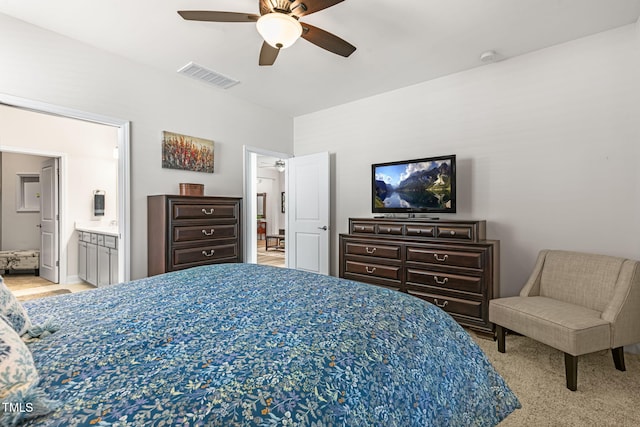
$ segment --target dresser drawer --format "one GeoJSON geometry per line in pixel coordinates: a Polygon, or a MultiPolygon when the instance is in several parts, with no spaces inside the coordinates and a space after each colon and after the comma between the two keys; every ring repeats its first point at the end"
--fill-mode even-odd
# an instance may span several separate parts
{"type": "Polygon", "coordinates": [[[375,234],[375,224],[371,223],[365,223],[353,222],[351,225],[352,231],[351,229],[351,233],[358,233],[375,234]]]}
{"type": "Polygon", "coordinates": [[[149,195],[147,199],[147,274],[151,276],[185,268],[225,262],[242,262],[243,254],[242,199],[237,197],[192,196],[176,195],[149,195]]]}
{"type": "Polygon", "coordinates": [[[232,204],[187,204],[177,203],[172,205],[172,218],[175,220],[200,219],[231,219],[236,218],[236,205],[232,204]]]}
{"type": "Polygon", "coordinates": [[[437,233],[436,237],[443,239],[454,239],[473,240],[473,226],[437,226],[437,233]]]}
{"type": "Polygon", "coordinates": [[[228,238],[236,237],[237,233],[237,226],[234,224],[216,224],[212,225],[192,226],[177,226],[173,227],[173,242],[178,243],[182,242],[228,238]]]}
{"type": "Polygon", "coordinates": [[[499,297],[499,241],[486,240],[486,221],[444,219],[383,217],[385,218],[349,218],[349,234],[339,234],[339,277],[385,286],[425,300],[444,309],[461,325],[485,333],[492,334],[494,327],[488,320],[488,304],[491,299],[499,297]]]}
{"type": "Polygon", "coordinates": [[[406,273],[406,283],[407,287],[412,287],[417,290],[421,289],[426,291],[425,286],[436,288],[448,289],[471,293],[475,293],[481,295],[483,292],[483,279],[480,277],[453,274],[427,270],[423,270],[411,268],[407,268],[406,273]]]}
{"type": "Polygon", "coordinates": [[[427,237],[436,237],[436,227],[434,226],[415,225],[407,224],[406,227],[406,236],[427,237]]]}
{"type": "Polygon", "coordinates": [[[384,235],[396,235],[400,236],[403,235],[404,226],[403,225],[393,224],[378,224],[377,230],[377,234],[384,235]]]}
{"type": "Polygon", "coordinates": [[[362,255],[372,257],[392,259],[399,260],[401,256],[401,245],[390,245],[378,244],[377,242],[365,243],[355,243],[347,242],[345,245],[345,254],[350,255],[362,255]]]}
{"type": "Polygon", "coordinates": [[[433,264],[481,269],[484,261],[482,252],[458,251],[425,247],[417,247],[407,246],[406,260],[409,261],[433,264]]]}
{"type": "Polygon", "coordinates": [[[366,263],[348,260],[345,263],[345,272],[355,274],[373,277],[378,277],[387,279],[391,279],[399,281],[401,278],[401,266],[393,266],[370,263],[366,263]]]}
{"type": "Polygon", "coordinates": [[[216,245],[202,246],[190,248],[178,249],[173,249],[173,267],[178,268],[189,266],[196,264],[208,264],[216,261],[217,260],[224,260],[238,257],[238,245],[234,243],[223,245],[216,245]]]}
{"type": "Polygon", "coordinates": [[[407,289],[409,294],[418,297],[439,307],[449,313],[472,317],[478,319],[482,319],[482,302],[478,301],[468,300],[439,295],[434,293],[427,293],[411,289],[407,289]]]}

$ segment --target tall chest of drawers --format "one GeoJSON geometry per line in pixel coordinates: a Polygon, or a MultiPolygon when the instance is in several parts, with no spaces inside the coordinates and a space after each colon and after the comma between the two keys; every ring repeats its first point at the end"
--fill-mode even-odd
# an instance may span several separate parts
{"type": "Polygon", "coordinates": [[[148,272],[149,276],[196,266],[218,263],[235,262],[242,262],[241,198],[227,197],[213,197],[154,195],[147,198],[148,228],[148,272]]]}
{"type": "Polygon", "coordinates": [[[493,326],[488,319],[489,300],[499,296],[499,241],[486,239],[486,221],[476,221],[409,219],[365,219],[350,218],[349,223],[349,234],[340,234],[340,277],[388,287],[423,299],[442,308],[462,325],[481,332],[493,334],[493,326]]]}

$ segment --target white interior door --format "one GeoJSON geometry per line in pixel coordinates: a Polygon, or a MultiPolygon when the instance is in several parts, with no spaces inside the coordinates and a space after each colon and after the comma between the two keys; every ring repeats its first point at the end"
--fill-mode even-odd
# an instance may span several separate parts
{"type": "Polygon", "coordinates": [[[287,200],[288,222],[286,242],[287,246],[287,267],[325,274],[329,274],[330,200],[330,175],[329,152],[291,158],[287,160],[287,200]]]}
{"type": "Polygon", "coordinates": [[[59,181],[58,170],[59,166],[57,157],[43,161],[40,174],[41,190],[41,207],[40,205],[41,225],[40,266],[40,276],[54,283],[59,283],[59,222],[58,201],[59,181]]]}

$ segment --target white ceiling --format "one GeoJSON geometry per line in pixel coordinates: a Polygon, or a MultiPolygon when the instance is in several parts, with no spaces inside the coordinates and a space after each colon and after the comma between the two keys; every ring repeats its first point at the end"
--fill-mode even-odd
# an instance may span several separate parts
{"type": "Polygon", "coordinates": [[[337,56],[301,39],[289,49],[283,50],[273,67],[258,67],[258,56],[262,41],[253,23],[216,23],[185,21],[177,14],[176,10],[210,10],[258,13],[258,0],[55,0],[0,0],[0,12],[172,74],[191,61],[238,80],[238,84],[225,92],[294,117],[482,65],[478,55],[493,48],[505,59],[638,21],[640,14],[640,0],[349,0],[300,19],[345,39],[358,48],[349,58],[337,56]]]}

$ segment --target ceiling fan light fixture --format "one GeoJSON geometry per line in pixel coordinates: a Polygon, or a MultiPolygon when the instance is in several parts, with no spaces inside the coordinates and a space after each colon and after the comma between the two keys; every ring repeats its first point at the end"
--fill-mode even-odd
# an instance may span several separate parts
{"type": "Polygon", "coordinates": [[[280,159],[275,162],[275,166],[277,171],[280,172],[284,172],[285,170],[285,163],[284,161],[280,159]]]}
{"type": "Polygon", "coordinates": [[[266,42],[274,48],[283,49],[291,46],[302,34],[302,26],[296,19],[283,13],[275,12],[263,15],[258,20],[256,25],[259,33],[266,42]]]}

